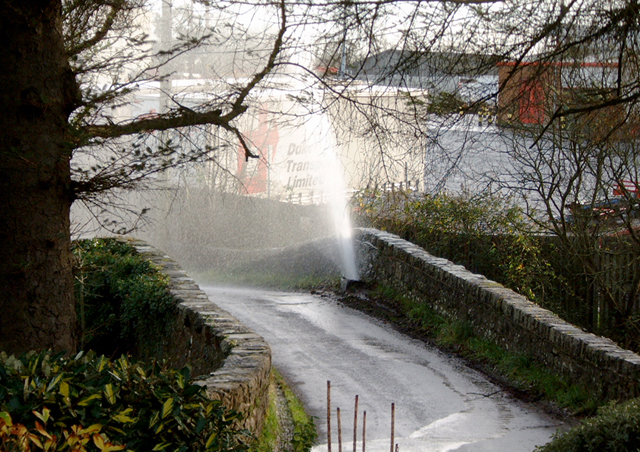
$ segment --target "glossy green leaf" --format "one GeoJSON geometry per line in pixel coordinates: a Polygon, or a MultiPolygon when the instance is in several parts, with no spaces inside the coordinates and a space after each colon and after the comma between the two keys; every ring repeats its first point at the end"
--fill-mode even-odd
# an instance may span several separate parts
{"type": "Polygon", "coordinates": [[[46,360],[42,365],[42,371],[47,378],[49,378],[51,375],[52,369],[50,365],[46,360]]]}
{"type": "Polygon", "coordinates": [[[208,420],[204,417],[200,417],[197,422],[196,424],[195,431],[196,434],[200,434],[208,424],[208,420]]]}
{"type": "Polygon", "coordinates": [[[60,383],[60,387],[59,392],[63,397],[68,398],[70,393],[70,388],[67,382],[63,381],[60,383]]]}
{"type": "Polygon", "coordinates": [[[127,408],[116,415],[112,417],[116,421],[123,424],[134,423],[135,419],[130,417],[129,414],[133,413],[133,408],[127,408]]]}
{"type": "Polygon", "coordinates": [[[185,390],[185,397],[190,397],[194,395],[199,393],[206,394],[206,386],[197,384],[190,384],[185,390]]]}
{"type": "Polygon", "coordinates": [[[49,439],[52,439],[52,436],[46,430],[43,425],[36,421],[35,424],[36,431],[42,435],[43,436],[49,439]]]}
{"type": "Polygon", "coordinates": [[[99,371],[97,372],[102,372],[107,365],[108,363],[108,359],[105,357],[103,356],[99,358],[97,370],[99,371]]]}
{"type": "Polygon", "coordinates": [[[160,419],[160,414],[159,412],[155,412],[155,413],[151,418],[149,424],[149,428],[152,428],[160,419]]]}
{"type": "Polygon", "coordinates": [[[173,407],[174,402],[172,398],[168,398],[164,403],[163,405],[162,416],[163,419],[167,417],[171,412],[173,407]]]}
{"type": "Polygon", "coordinates": [[[104,393],[108,402],[112,405],[116,403],[116,398],[115,393],[113,389],[113,385],[110,383],[104,386],[104,393]]]}
{"type": "Polygon", "coordinates": [[[49,421],[50,417],[50,411],[47,407],[44,407],[41,414],[35,410],[31,412],[39,419],[46,423],[49,421]]]}
{"type": "Polygon", "coordinates": [[[108,427],[108,429],[110,432],[114,432],[125,437],[129,434],[123,429],[112,425],[108,427]]]}
{"type": "Polygon", "coordinates": [[[46,392],[49,392],[60,382],[64,375],[61,373],[54,377],[47,387],[46,392]]]}
{"type": "Polygon", "coordinates": [[[92,401],[103,398],[101,397],[103,396],[99,393],[95,394],[93,394],[88,397],[87,397],[79,402],[78,403],[79,406],[86,406],[90,405],[92,401]]]}
{"type": "Polygon", "coordinates": [[[217,437],[217,432],[213,432],[209,437],[205,445],[205,449],[209,449],[213,444],[217,437]]]}
{"type": "Polygon", "coordinates": [[[147,378],[145,370],[142,367],[138,366],[135,368],[139,375],[146,379],[147,378]]]}
{"type": "Polygon", "coordinates": [[[45,448],[43,446],[43,445],[40,440],[36,435],[32,434],[28,434],[27,437],[28,439],[41,449],[45,448]]]}
{"type": "Polygon", "coordinates": [[[93,433],[98,432],[102,429],[102,425],[100,424],[94,424],[92,425],[91,425],[85,429],[82,430],[83,432],[88,433],[93,433]]]}
{"type": "Polygon", "coordinates": [[[153,431],[156,435],[160,433],[163,429],[165,427],[165,423],[164,422],[160,422],[153,431]]]}
{"type": "Polygon", "coordinates": [[[12,419],[10,414],[8,412],[4,411],[2,412],[0,412],[0,420],[2,420],[6,425],[11,426],[13,425],[12,419]]]}

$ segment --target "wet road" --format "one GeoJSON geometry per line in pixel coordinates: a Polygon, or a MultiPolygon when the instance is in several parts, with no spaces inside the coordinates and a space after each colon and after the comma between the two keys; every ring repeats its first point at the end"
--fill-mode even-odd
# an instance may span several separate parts
{"type": "Polygon", "coordinates": [[[335,408],[341,409],[343,446],[345,451],[353,450],[354,395],[359,395],[357,451],[361,451],[362,411],[366,409],[366,452],[390,451],[391,402],[395,403],[395,438],[401,452],[487,451],[496,452],[532,451],[536,446],[546,443],[561,424],[556,420],[510,397],[475,371],[468,368],[461,362],[393,330],[377,320],[325,298],[314,295],[257,290],[214,287],[200,284],[213,302],[228,311],[267,340],[272,346],[274,366],[280,370],[301,397],[311,415],[318,417],[319,444],[313,451],[327,451],[326,416],[327,380],[331,381],[333,451],[338,451],[335,408]]]}

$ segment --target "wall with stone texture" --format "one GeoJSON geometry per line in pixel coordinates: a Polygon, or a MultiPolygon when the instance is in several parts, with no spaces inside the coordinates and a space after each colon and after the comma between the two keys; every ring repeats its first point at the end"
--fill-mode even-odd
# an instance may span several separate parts
{"type": "Polygon", "coordinates": [[[611,340],[588,333],[577,327],[564,321],[549,311],[495,282],[473,273],[445,259],[434,257],[421,248],[392,234],[374,229],[359,229],[359,249],[363,280],[375,280],[390,285],[427,304],[445,315],[468,322],[476,334],[494,340],[510,351],[529,355],[545,365],[568,377],[571,381],[589,388],[595,394],[609,400],[622,400],[640,396],[640,356],[630,351],[622,349],[611,340]]]}
{"type": "Polygon", "coordinates": [[[258,435],[262,430],[268,404],[268,391],[271,368],[271,349],[264,339],[243,325],[235,318],[211,302],[207,296],[176,262],[161,252],[142,241],[127,239],[127,243],[135,247],[138,252],[153,263],[168,277],[171,294],[180,300],[171,334],[166,338],[159,338],[167,355],[158,358],[169,359],[177,368],[190,363],[199,383],[205,385],[210,398],[222,401],[226,407],[242,413],[244,417],[241,426],[258,435]]]}

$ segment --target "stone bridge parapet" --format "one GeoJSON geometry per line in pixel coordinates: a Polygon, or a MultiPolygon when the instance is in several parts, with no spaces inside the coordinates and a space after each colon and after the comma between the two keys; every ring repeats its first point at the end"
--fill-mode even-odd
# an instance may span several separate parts
{"type": "Polygon", "coordinates": [[[393,234],[377,230],[359,229],[359,250],[364,280],[375,280],[396,288],[443,314],[469,323],[477,335],[493,340],[508,350],[529,356],[567,377],[570,381],[588,388],[596,395],[611,400],[623,400],[640,396],[640,356],[616,345],[613,341],[584,331],[500,284],[465,269],[445,259],[434,257],[420,247],[393,234]]]}
{"type": "Polygon", "coordinates": [[[242,426],[258,436],[262,429],[267,409],[271,367],[271,349],[264,339],[242,324],[234,317],[214,304],[190,277],[168,256],[144,242],[127,238],[125,241],[135,247],[138,253],[150,261],[169,278],[170,292],[180,300],[171,332],[167,338],[151,338],[164,343],[162,348],[167,356],[156,357],[170,360],[175,367],[190,364],[199,384],[204,384],[211,399],[222,401],[224,406],[243,414],[242,426]]]}

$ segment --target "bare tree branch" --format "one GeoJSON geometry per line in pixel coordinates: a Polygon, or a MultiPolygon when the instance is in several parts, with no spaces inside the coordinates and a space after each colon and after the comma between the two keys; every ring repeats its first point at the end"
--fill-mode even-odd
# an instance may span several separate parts
{"type": "Polygon", "coordinates": [[[78,55],[80,53],[94,46],[105,38],[111,29],[119,13],[122,11],[126,4],[126,0],[114,0],[110,5],[111,9],[100,28],[96,31],[92,37],[76,44],[68,50],[70,56],[78,55]]]}

